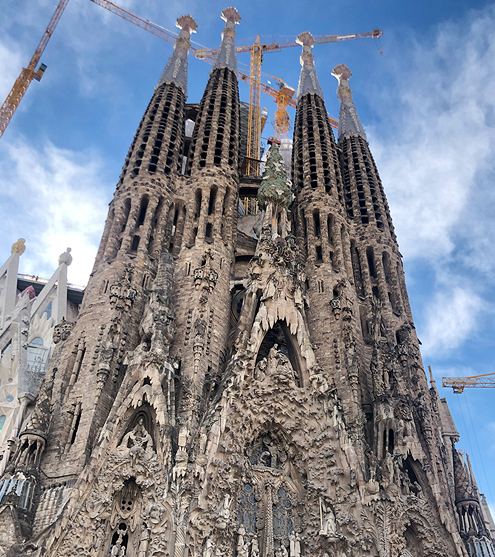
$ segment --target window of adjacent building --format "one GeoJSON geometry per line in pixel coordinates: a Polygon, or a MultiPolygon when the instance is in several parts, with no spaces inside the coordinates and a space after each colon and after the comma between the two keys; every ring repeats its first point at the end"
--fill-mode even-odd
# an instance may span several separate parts
{"type": "Polygon", "coordinates": [[[45,372],[48,358],[48,348],[43,346],[43,340],[39,337],[37,337],[32,340],[27,348],[27,359],[28,369],[33,372],[41,373],[45,372]]]}
{"type": "Polygon", "coordinates": [[[47,320],[51,318],[52,314],[52,302],[49,302],[46,307],[42,314],[46,314],[46,316],[47,320]]]}
{"type": "Polygon", "coordinates": [[[1,350],[1,354],[0,355],[2,356],[7,352],[12,350],[12,340],[9,340],[9,341],[5,347],[1,350]]]}
{"type": "Polygon", "coordinates": [[[6,420],[6,416],[5,415],[1,415],[3,416],[0,416],[0,432],[1,432],[5,424],[6,420]]]}

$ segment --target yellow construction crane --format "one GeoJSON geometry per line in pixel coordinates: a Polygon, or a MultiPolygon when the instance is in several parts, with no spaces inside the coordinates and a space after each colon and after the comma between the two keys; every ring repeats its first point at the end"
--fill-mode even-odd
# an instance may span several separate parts
{"type": "MultiPolygon", "coordinates": [[[[40,81],[47,66],[42,63],[36,71],[36,69],[43,53],[69,1],[70,0],[61,0],[58,5],[40,42],[27,68],[23,68],[20,74],[2,106],[0,110],[0,138],[2,136],[33,79],[40,81]]],[[[110,11],[132,23],[168,42],[174,43],[178,35],[144,18],[142,18],[108,0],[89,0],[94,3],[110,11]]],[[[192,47],[191,49],[194,53],[197,49],[192,47]]]]}
{"type": "Polygon", "coordinates": [[[465,388],[495,388],[495,372],[487,374],[465,377],[442,377],[442,387],[452,387],[454,394],[462,394],[465,388]]]}
{"type": "Polygon", "coordinates": [[[46,68],[46,64],[41,64],[37,70],[38,64],[51,36],[67,5],[69,0],[61,0],[57,6],[54,13],[42,38],[27,68],[23,68],[2,106],[0,109],[0,138],[2,137],[11,119],[33,79],[40,81],[46,68]]]}
{"type": "MultiPolygon", "coordinates": [[[[250,77],[239,71],[240,78],[250,83],[250,90],[247,161],[249,166],[248,174],[257,174],[259,166],[260,138],[262,127],[262,119],[260,101],[260,92],[262,91],[274,97],[277,104],[274,127],[279,138],[287,137],[290,126],[290,120],[286,106],[296,107],[296,102],[293,98],[295,90],[276,77],[280,86],[278,91],[261,82],[261,65],[263,52],[277,52],[284,48],[300,46],[296,41],[288,41],[280,43],[261,43],[258,35],[253,44],[236,48],[236,52],[251,52],[250,77]]],[[[27,68],[24,68],[0,110],[0,137],[2,136],[32,80],[40,80],[46,68],[42,63],[37,71],[36,69],[42,54],[69,0],[61,0],[27,68]]],[[[96,4],[168,42],[174,43],[177,38],[177,34],[131,12],[115,4],[109,0],[89,0],[96,4]]],[[[316,43],[335,42],[368,38],[380,38],[383,33],[380,29],[367,33],[316,37],[316,43]]],[[[217,51],[204,48],[190,47],[196,58],[211,62],[217,51]]],[[[338,122],[329,116],[332,127],[338,127],[338,122]]]]}
{"type": "MultiPolygon", "coordinates": [[[[263,54],[269,52],[278,52],[285,48],[301,46],[295,40],[282,42],[261,43],[259,34],[252,45],[236,47],[237,53],[246,52],[251,52],[249,117],[248,126],[247,151],[248,163],[253,168],[248,168],[248,174],[257,174],[260,149],[261,116],[260,97],[262,86],[260,77],[263,54]]],[[[379,38],[383,35],[382,31],[377,29],[370,32],[345,35],[326,35],[315,38],[317,44],[371,38],[379,38]]],[[[216,55],[217,50],[199,49],[194,52],[196,57],[201,59],[212,58],[216,55]]],[[[290,104],[288,95],[282,94],[280,98],[279,117],[282,124],[283,118],[287,121],[288,115],[284,115],[283,102],[290,104]]],[[[281,125],[284,132],[286,124],[281,125]]],[[[265,85],[264,91],[268,92],[265,85]]]]}

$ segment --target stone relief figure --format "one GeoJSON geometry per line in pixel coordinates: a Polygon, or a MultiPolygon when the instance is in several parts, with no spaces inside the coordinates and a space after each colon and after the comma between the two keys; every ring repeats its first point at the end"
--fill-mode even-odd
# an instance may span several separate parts
{"type": "Polygon", "coordinates": [[[209,537],[206,542],[205,548],[204,550],[203,557],[214,557],[215,553],[215,548],[213,542],[209,537]]]}
{"type": "Polygon", "coordinates": [[[267,358],[265,357],[258,362],[254,370],[254,379],[259,382],[263,382],[266,377],[267,363],[267,358]]]}
{"type": "Polygon", "coordinates": [[[258,541],[256,537],[252,540],[251,547],[251,553],[250,557],[260,557],[260,553],[258,541]]]}
{"type": "Polygon", "coordinates": [[[123,543],[123,537],[126,533],[126,530],[119,530],[118,533],[118,537],[111,549],[110,552],[110,556],[113,557],[118,557],[125,556],[126,549],[124,545],[122,545],[123,543]]]}
{"type": "Polygon", "coordinates": [[[137,452],[141,449],[144,451],[145,455],[149,457],[153,452],[153,444],[152,439],[144,424],[144,418],[140,416],[134,428],[125,435],[122,440],[117,449],[121,453],[128,452],[137,452]]]}
{"type": "Polygon", "coordinates": [[[297,382],[296,374],[288,357],[280,348],[278,344],[274,344],[270,349],[268,356],[268,366],[270,370],[276,370],[278,379],[285,383],[292,381],[297,382]]]}
{"type": "Polygon", "coordinates": [[[320,497],[320,516],[321,524],[320,535],[332,538],[336,538],[336,523],[335,516],[331,508],[325,504],[323,500],[320,497]]]}
{"type": "Polygon", "coordinates": [[[290,557],[300,557],[301,553],[301,550],[300,537],[298,533],[293,532],[289,535],[290,545],[290,557]]]}
{"type": "Polygon", "coordinates": [[[239,528],[238,532],[237,553],[237,557],[249,557],[249,541],[245,539],[246,532],[244,527],[242,524],[239,528]]]}
{"type": "Polygon", "coordinates": [[[176,463],[173,469],[173,480],[175,481],[179,478],[181,478],[185,475],[187,467],[188,458],[188,454],[186,449],[187,441],[189,436],[189,432],[186,426],[182,426],[179,432],[178,441],[178,450],[176,454],[176,463]]]}
{"type": "Polygon", "coordinates": [[[275,550],[275,557],[289,557],[289,555],[285,546],[283,544],[275,550]]]}
{"type": "Polygon", "coordinates": [[[149,544],[150,536],[150,532],[145,523],[142,523],[142,531],[140,536],[137,557],[146,557],[149,544]]]}
{"type": "Polygon", "coordinates": [[[225,529],[230,518],[230,508],[232,501],[231,497],[227,493],[222,502],[217,515],[217,523],[219,528],[225,529]]]}

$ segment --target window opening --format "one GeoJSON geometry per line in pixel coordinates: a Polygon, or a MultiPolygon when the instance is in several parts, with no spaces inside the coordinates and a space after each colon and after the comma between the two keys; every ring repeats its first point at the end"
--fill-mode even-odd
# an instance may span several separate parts
{"type": "Polygon", "coordinates": [[[364,291],[362,273],[360,260],[358,252],[354,241],[351,241],[351,260],[356,291],[359,296],[364,297],[364,291]]]}
{"type": "Polygon", "coordinates": [[[195,209],[194,220],[197,220],[199,217],[201,209],[202,198],[202,194],[201,190],[197,190],[195,196],[195,209]]]}
{"type": "Polygon", "coordinates": [[[320,218],[319,213],[318,211],[314,211],[313,215],[314,227],[314,233],[316,238],[320,239],[321,237],[321,233],[320,218]]]}
{"type": "Polygon", "coordinates": [[[28,368],[31,372],[40,373],[44,373],[48,362],[49,349],[43,346],[43,340],[39,337],[35,337],[30,343],[27,348],[27,362],[28,368]]]}
{"type": "Polygon", "coordinates": [[[243,525],[247,534],[251,533],[256,535],[257,529],[257,517],[258,511],[255,490],[252,484],[245,483],[239,497],[238,514],[238,523],[243,525]]]}
{"type": "Polygon", "coordinates": [[[147,196],[144,196],[142,200],[138,219],[137,226],[140,226],[144,224],[144,222],[148,206],[149,200],[147,196]]]}
{"type": "Polygon", "coordinates": [[[208,215],[212,215],[214,213],[215,209],[216,197],[217,191],[216,187],[212,187],[210,191],[209,203],[208,210],[208,215]]]}
{"type": "Polygon", "coordinates": [[[50,301],[45,308],[42,314],[42,315],[46,314],[46,316],[47,320],[51,318],[52,314],[52,302],[50,301]]]}
{"type": "Polygon", "coordinates": [[[371,278],[377,278],[376,272],[376,268],[375,266],[373,249],[372,247],[368,247],[366,251],[367,258],[369,270],[371,278]]]}
{"type": "Polygon", "coordinates": [[[330,245],[334,245],[333,232],[333,228],[334,220],[333,215],[329,214],[327,218],[327,222],[328,240],[330,245]]]}
{"type": "Polygon", "coordinates": [[[70,445],[73,445],[75,441],[77,435],[78,429],[80,423],[81,415],[82,414],[80,408],[75,422],[73,433],[71,438],[70,445]]]}

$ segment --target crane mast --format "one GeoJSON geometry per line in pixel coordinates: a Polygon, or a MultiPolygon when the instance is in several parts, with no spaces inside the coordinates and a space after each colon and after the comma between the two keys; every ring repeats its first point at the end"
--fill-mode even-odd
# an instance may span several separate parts
{"type": "Polygon", "coordinates": [[[0,138],[1,138],[21,101],[33,79],[40,81],[46,68],[42,63],[37,71],[36,68],[47,45],[69,1],[70,0],[60,0],[44,34],[33,55],[27,68],[23,68],[2,106],[0,109],[0,138]]]}

